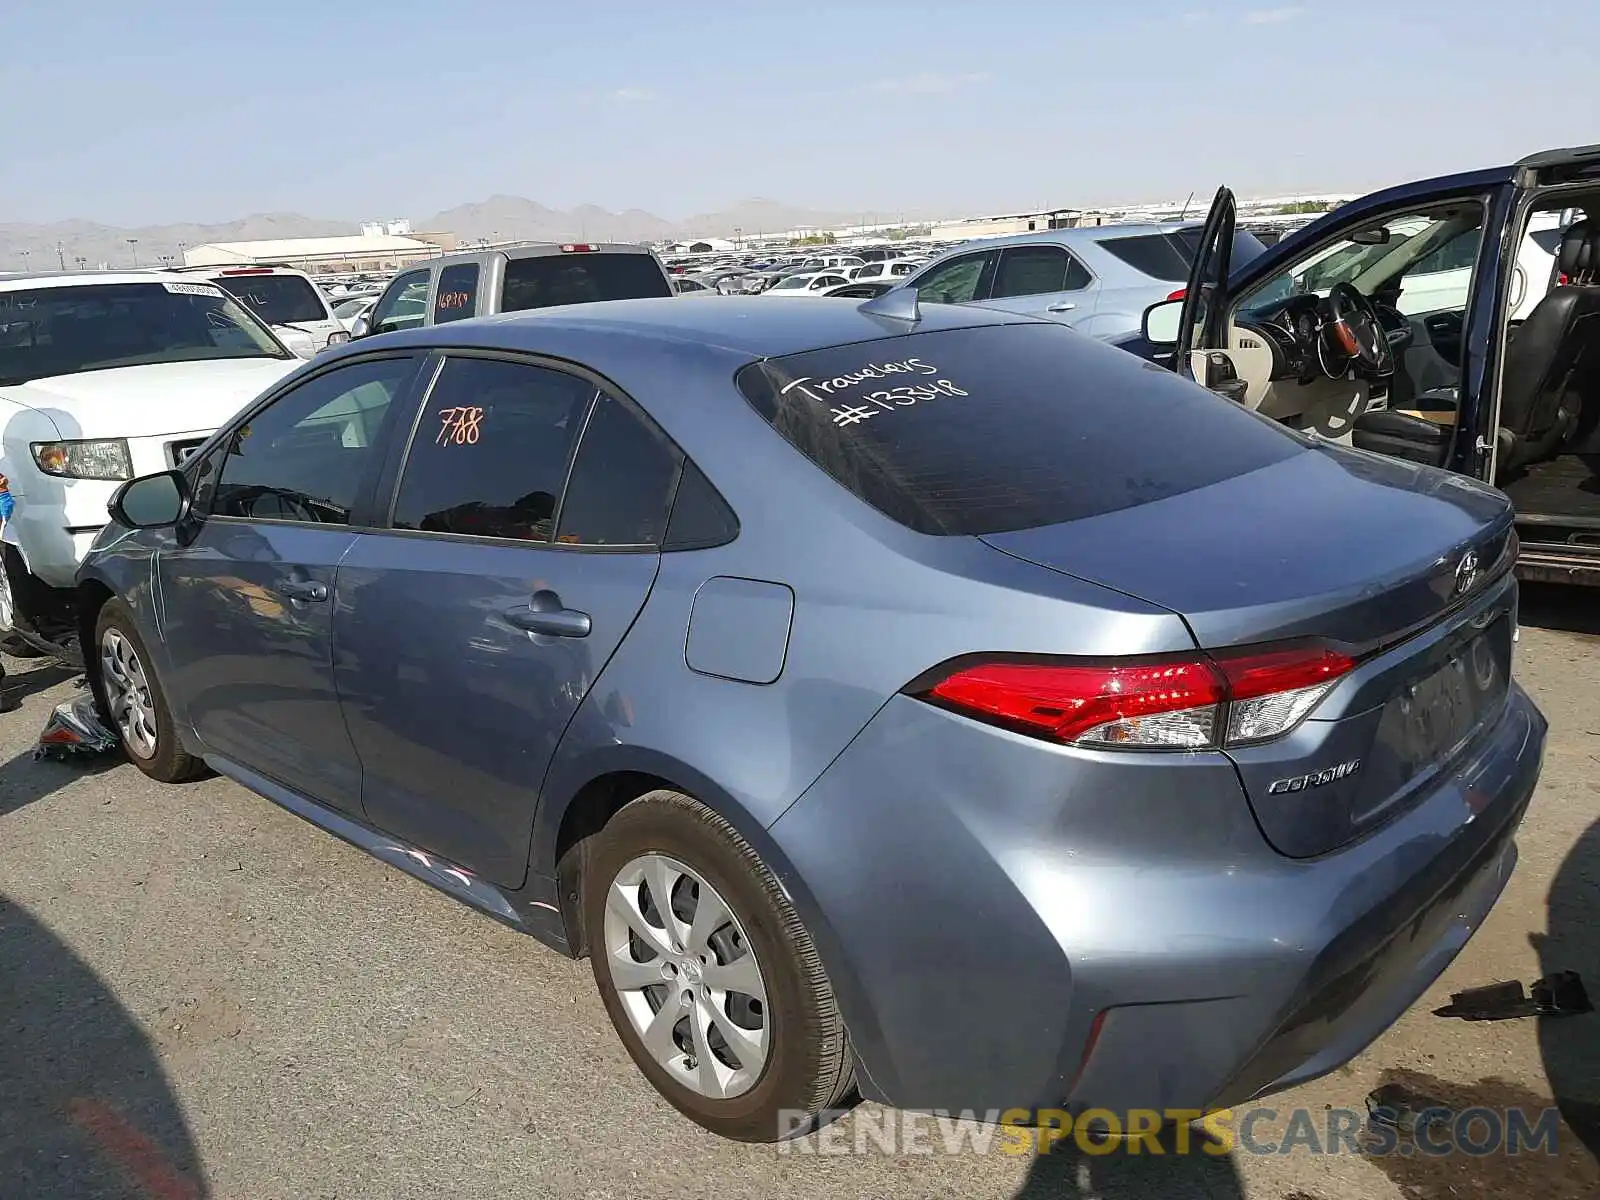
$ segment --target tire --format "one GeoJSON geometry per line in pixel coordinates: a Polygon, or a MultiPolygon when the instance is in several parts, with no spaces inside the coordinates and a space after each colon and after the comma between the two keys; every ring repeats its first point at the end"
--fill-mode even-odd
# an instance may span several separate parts
{"type": "Polygon", "coordinates": [[[626,805],[599,833],[584,875],[583,908],[587,946],[598,989],[617,1032],[642,1073],[679,1112],[715,1134],[744,1142],[773,1142],[809,1128],[811,1118],[840,1104],[854,1086],[852,1047],[815,947],[778,882],[748,843],[715,812],[683,793],[658,789],[626,805]],[[707,895],[706,886],[728,911],[706,937],[698,937],[693,921],[707,895]],[[649,880],[666,878],[681,953],[675,953],[649,880]],[[758,1007],[735,983],[754,986],[765,995],[758,1007]],[[658,1016],[677,1003],[679,1020],[658,1016]],[[711,959],[694,953],[704,946],[711,959]]]}
{"type": "Polygon", "coordinates": [[[208,772],[204,762],[182,749],[166,698],[154,673],[152,661],[129,609],[118,599],[108,600],[98,613],[93,646],[85,649],[98,659],[98,669],[90,673],[97,703],[130,760],[147,776],[165,783],[187,782],[208,772]],[[131,704],[125,700],[130,688],[135,695],[131,704]]]}

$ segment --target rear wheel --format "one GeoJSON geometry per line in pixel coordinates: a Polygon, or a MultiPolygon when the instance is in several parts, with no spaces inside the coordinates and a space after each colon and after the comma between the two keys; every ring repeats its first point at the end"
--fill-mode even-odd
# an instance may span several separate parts
{"type": "Polygon", "coordinates": [[[607,1011],[632,1058],[657,1090],[683,1114],[720,1136],[751,1142],[777,1141],[809,1117],[839,1104],[853,1085],[851,1046],[815,947],[777,881],[749,844],[719,815],[685,794],[663,790],[647,794],[622,809],[602,831],[584,878],[584,920],[592,968],[607,1011]]]}
{"type": "Polygon", "coordinates": [[[103,606],[97,618],[94,649],[99,669],[91,674],[101,711],[109,719],[131,761],[146,775],[163,782],[176,783],[193,779],[206,772],[203,761],[187,753],[179,742],[168,705],[153,671],[152,664],[129,610],[120,600],[111,599],[103,606]]]}

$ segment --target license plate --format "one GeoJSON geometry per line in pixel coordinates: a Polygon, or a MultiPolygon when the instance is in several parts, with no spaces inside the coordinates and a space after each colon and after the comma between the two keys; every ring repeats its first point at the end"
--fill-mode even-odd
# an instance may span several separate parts
{"type": "Polygon", "coordinates": [[[1392,747],[1397,757],[1413,770],[1448,758],[1502,705],[1508,689],[1510,660],[1508,618],[1503,618],[1474,638],[1431,673],[1409,685],[1388,705],[1379,734],[1380,743],[1392,747]]]}

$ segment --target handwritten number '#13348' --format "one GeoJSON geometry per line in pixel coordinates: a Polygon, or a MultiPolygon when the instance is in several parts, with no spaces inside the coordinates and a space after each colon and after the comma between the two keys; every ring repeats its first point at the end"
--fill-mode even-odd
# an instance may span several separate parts
{"type": "Polygon", "coordinates": [[[462,406],[442,409],[438,414],[442,425],[436,439],[436,445],[466,445],[479,443],[480,428],[484,412],[483,408],[462,406]]]}

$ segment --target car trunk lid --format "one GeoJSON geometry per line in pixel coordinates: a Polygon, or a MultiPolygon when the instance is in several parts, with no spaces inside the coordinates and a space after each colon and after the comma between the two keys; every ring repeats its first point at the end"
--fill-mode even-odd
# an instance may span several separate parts
{"type": "Polygon", "coordinates": [[[1201,649],[1212,651],[1311,638],[1335,643],[1358,661],[1299,727],[1263,745],[1228,748],[1264,833],[1277,850],[1298,858],[1324,853],[1354,838],[1413,797],[1501,710],[1508,688],[1517,593],[1509,570],[1516,553],[1510,506],[1498,493],[1470,479],[1328,446],[1181,495],[1060,525],[985,536],[984,541],[1006,553],[1158,604],[1184,617],[1201,649]]]}

